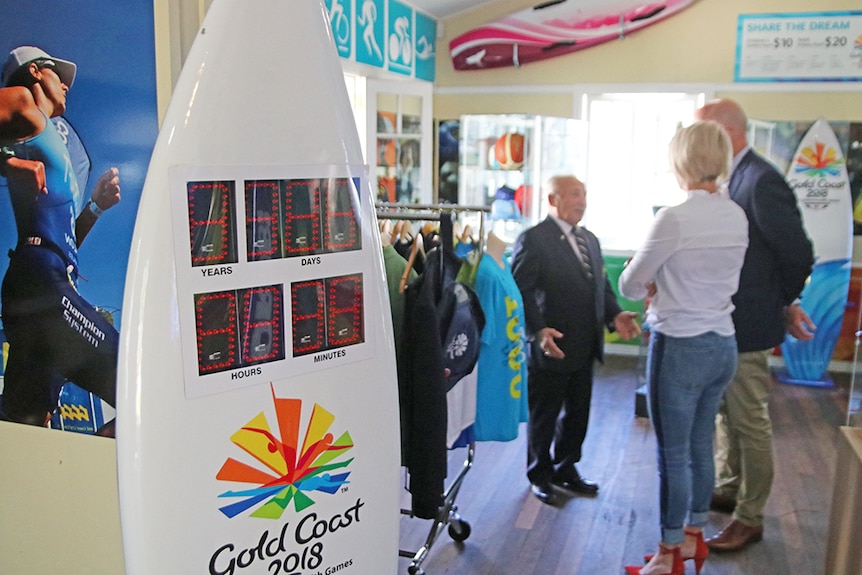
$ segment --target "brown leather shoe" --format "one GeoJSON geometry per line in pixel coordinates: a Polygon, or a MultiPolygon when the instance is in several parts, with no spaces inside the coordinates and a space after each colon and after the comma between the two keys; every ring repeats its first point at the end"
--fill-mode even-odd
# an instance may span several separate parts
{"type": "Polygon", "coordinates": [[[727,513],[732,513],[736,506],[736,499],[733,497],[717,491],[713,491],[710,505],[710,509],[715,511],[727,513]]]}
{"type": "Polygon", "coordinates": [[[763,526],[750,526],[734,519],[721,531],[714,536],[706,540],[706,544],[711,551],[734,551],[742,549],[751,543],[761,541],[763,537],[763,526]]]}

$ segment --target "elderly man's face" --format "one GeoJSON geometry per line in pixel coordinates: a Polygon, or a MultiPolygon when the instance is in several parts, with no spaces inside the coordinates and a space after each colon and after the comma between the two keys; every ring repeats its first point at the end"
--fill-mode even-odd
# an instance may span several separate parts
{"type": "Polygon", "coordinates": [[[551,206],[556,212],[556,216],[573,226],[580,222],[583,217],[586,207],[586,192],[584,184],[573,178],[558,181],[555,188],[549,196],[549,202],[551,206]]]}

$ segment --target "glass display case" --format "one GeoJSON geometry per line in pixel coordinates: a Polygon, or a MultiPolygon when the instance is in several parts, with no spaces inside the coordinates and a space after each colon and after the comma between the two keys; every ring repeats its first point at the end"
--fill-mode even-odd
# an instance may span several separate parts
{"type": "Polygon", "coordinates": [[[458,204],[492,207],[487,219],[488,228],[511,244],[521,231],[537,223],[547,215],[548,204],[542,201],[542,185],[550,176],[560,173],[572,173],[583,177],[586,167],[587,131],[586,122],[565,118],[531,115],[465,115],[460,118],[460,151],[458,204]]]}
{"type": "Polygon", "coordinates": [[[367,158],[377,182],[377,200],[382,202],[401,203],[426,203],[432,200],[431,170],[432,154],[431,88],[428,83],[368,81],[367,85],[369,104],[367,158]]]}

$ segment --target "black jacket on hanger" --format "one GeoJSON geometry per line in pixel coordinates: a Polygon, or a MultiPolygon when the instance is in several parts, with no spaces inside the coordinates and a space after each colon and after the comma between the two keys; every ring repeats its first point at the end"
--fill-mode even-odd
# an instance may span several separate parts
{"type": "MultiPolygon", "coordinates": [[[[408,470],[413,514],[420,518],[433,519],[443,503],[444,483],[447,472],[447,449],[446,445],[447,415],[446,393],[455,383],[472,370],[477,361],[484,318],[478,298],[470,287],[455,281],[462,262],[450,250],[439,247],[428,253],[424,273],[408,285],[405,303],[405,318],[398,361],[398,377],[402,440],[402,463],[408,470]]],[[[444,232],[446,225],[441,219],[442,246],[453,245],[444,232]]],[[[448,237],[451,238],[451,220],[448,221],[448,237]]]]}

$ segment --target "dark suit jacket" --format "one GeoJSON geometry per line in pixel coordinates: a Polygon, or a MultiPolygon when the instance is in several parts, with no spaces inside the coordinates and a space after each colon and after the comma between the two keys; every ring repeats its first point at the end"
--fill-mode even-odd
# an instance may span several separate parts
{"type": "Polygon", "coordinates": [[[529,358],[531,366],[558,372],[573,371],[596,359],[603,360],[604,336],[605,327],[614,330],[613,319],[621,310],[605,273],[599,243],[596,236],[584,229],[593,269],[593,279],[589,280],[569,242],[555,221],[550,217],[520,235],[513,249],[512,272],[524,299],[525,324],[530,337],[529,358]],[[544,327],[554,327],[565,335],[556,342],[567,356],[561,360],[546,358],[533,335],[544,327]]]}
{"type": "Polygon", "coordinates": [[[749,244],[741,272],[739,288],[732,301],[736,307],[733,315],[739,352],[763,350],[779,345],[784,339],[786,326],[783,309],[799,296],[813,265],[813,252],[811,243],[804,229],[796,197],[783,176],[772,164],[751,149],[743,157],[733,173],[729,185],[731,198],[744,209],[749,221],[749,244]]]}

